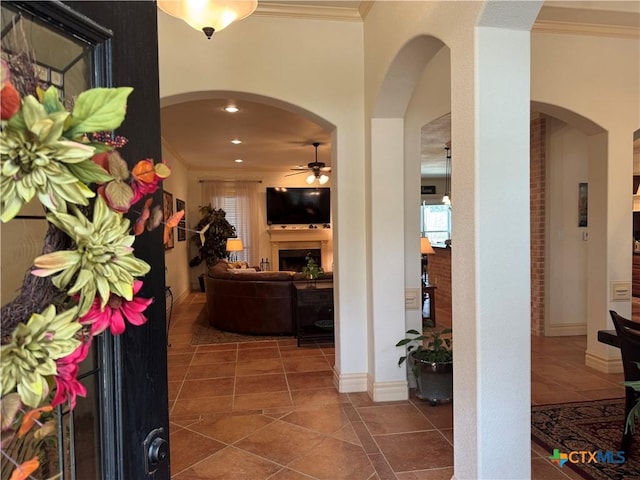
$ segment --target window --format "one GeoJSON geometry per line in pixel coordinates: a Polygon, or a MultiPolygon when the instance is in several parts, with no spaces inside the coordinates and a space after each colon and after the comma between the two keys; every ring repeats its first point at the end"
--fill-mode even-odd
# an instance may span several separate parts
{"type": "Polygon", "coordinates": [[[451,239],[451,210],[450,206],[444,205],[427,205],[425,201],[421,206],[421,234],[428,237],[430,242],[434,245],[444,246],[446,240],[451,239]]]}
{"type": "Polygon", "coordinates": [[[258,265],[258,246],[259,242],[258,235],[259,229],[256,225],[257,219],[257,181],[210,181],[202,183],[202,197],[205,204],[210,203],[213,207],[223,209],[230,224],[236,228],[237,237],[243,240],[243,251],[238,253],[237,258],[247,262],[251,265],[258,265]]]}

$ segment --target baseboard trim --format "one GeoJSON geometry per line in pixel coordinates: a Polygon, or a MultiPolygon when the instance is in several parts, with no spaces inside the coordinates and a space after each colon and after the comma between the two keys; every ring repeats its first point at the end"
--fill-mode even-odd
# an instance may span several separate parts
{"type": "Polygon", "coordinates": [[[397,401],[408,400],[408,386],[406,381],[376,382],[369,376],[367,379],[367,391],[374,402],[378,402],[397,401]]]}
{"type": "Polygon", "coordinates": [[[334,384],[339,393],[344,393],[367,392],[367,376],[365,373],[357,374],[340,374],[334,370],[334,384]]]}
{"type": "Polygon", "coordinates": [[[554,325],[548,325],[547,336],[570,336],[587,335],[587,323],[575,323],[574,324],[554,325]]]}
{"type": "Polygon", "coordinates": [[[600,372],[607,373],[623,373],[623,367],[621,358],[616,358],[614,359],[603,357],[587,351],[585,355],[585,365],[589,367],[593,368],[600,372]]]}

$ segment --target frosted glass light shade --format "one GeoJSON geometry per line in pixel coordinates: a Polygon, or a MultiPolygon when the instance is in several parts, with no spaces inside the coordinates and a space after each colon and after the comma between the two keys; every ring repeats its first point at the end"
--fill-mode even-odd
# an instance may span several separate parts
{"type": "Polygon", "coordinates": [[[214,0],[158,0],[157,4],[159,8],[170,15],[181,19],[197,30],[202,30],[205,28],[212,28],[217,32],[221,31],[233,22],[245,18],[253,13],[257,7],[257,0],[222,0],[218,1],[214,0]]]}
{"type": "Polygon", "coordinates": [[[319,184],[323,185],[327,183],[329,179],[329,177],[328,176],[323,174],[319,178],[319,184]]]}
{"type": "Polygon", "coordinates": [[[311,185],[315,180],[315,175],[313,174],[309,174],[311,175],[307,176],[305,180],[307,184],[311,185]]]}

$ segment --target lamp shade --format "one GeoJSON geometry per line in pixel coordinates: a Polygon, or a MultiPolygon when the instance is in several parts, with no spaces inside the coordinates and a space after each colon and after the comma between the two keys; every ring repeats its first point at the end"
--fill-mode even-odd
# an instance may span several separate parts
{"type": "Polygon", "coordinates": [[[241,238],[227,238],[226,245],[226,251],[231,252],[238,252],[243,250],[243,243],[241,238]]]}
{"type": "Polygon", "coordinates": [[[435,253],[428,238],[429,237],[421,237],[420,240],[420,246],[421,254],[425,255],[434,254],[436,254],[435,253]]]}
{"type": "Polygon", "coordinates": [[[197,30],[202,30],[206,28],[211,28],[217,32],[225,28],[233,22],[245,18],[253,13],[257,7],[257,0],[158,0],[157,4],[160,9],[173,16],[181,19],[197,30]]]}

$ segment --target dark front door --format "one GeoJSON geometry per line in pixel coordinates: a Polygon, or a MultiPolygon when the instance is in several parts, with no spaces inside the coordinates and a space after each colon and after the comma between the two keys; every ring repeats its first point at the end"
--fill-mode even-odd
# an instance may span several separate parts
{"type": "MultiPolygon", "coordinates": [[[[101,480],[168,480],[170,476],[168,453],[168,409],[164,255],[162,227],[137,237],[134,247],[137,255],[152,267],[138,296],[155,299],[145,312],[149,322],[139,327],[129,326],[123,335],[114,337],[107,333],[95,338],[94,350],[85,366],[84,382],[89,392],[86,399],[79,399],[74,414],[61,419],[59,430],[72,436],[61,441],[60,457],[66,462],[61,468],[64,479],[101,480]]],[[[29,42],[39,41],[42,45],[39,62],[49,62],[43,70],[49,82],[64,84],[64,93],[71,97],[80,93],[70,88],[81,78],[84,87],[107,86],[129,86],[135,89],[129,97],[125,121],[116,133],[129,139],[129,143],[119,151],[131,168],[137,161],[148,158],[161,162],[156,3],[149,1],[115,2],[104,1],[34,2],[3,2],[3,35],[13,29],[29,42]],[[7,23],[15,17],[16,24],[7,23]]],[[[154,195],[154,204],[162,205],[162,193],[159,189],[154,195]]]]}
{"type": "MultiPolygon", "coordinates": [[[[151,271],[147,276],[141,296],[155,297],[147,312],[149,320],[143,327],[128,328],[125,333],[114,341],[114,372],[117,388],[115,417],[116,431],[116,452],[115,479],[126,480],[153,478],[159,480],[169,478],[168,458],[159,463],[154,475],[148,476],[145,459],[157,448],[162,449],[156,454],[168,453],[168,444],[163,445],[158,439],[154,445],[144,441],[150,433],[162,429],[160,437],[168,442],[167,352],[166,348],[164,254],[162,228],[138,237],[134,246],[137,254],[151,266],[151,271]]],[[[126,119],[117,133],[128,138],[130,142],[120,151],[131,167],[140,159],[151,158],[160,161],[161,157],[157,14],[155,1],[90,1],[86,2],[70,1],[67,5],[113,32],[110,44],[111,54],[111,85],[116,86],[130,86],[135,89],[129,98],[126,119]]],[[[162,204],[161,191],[155,193],[154,204],[162,204]]]]}

